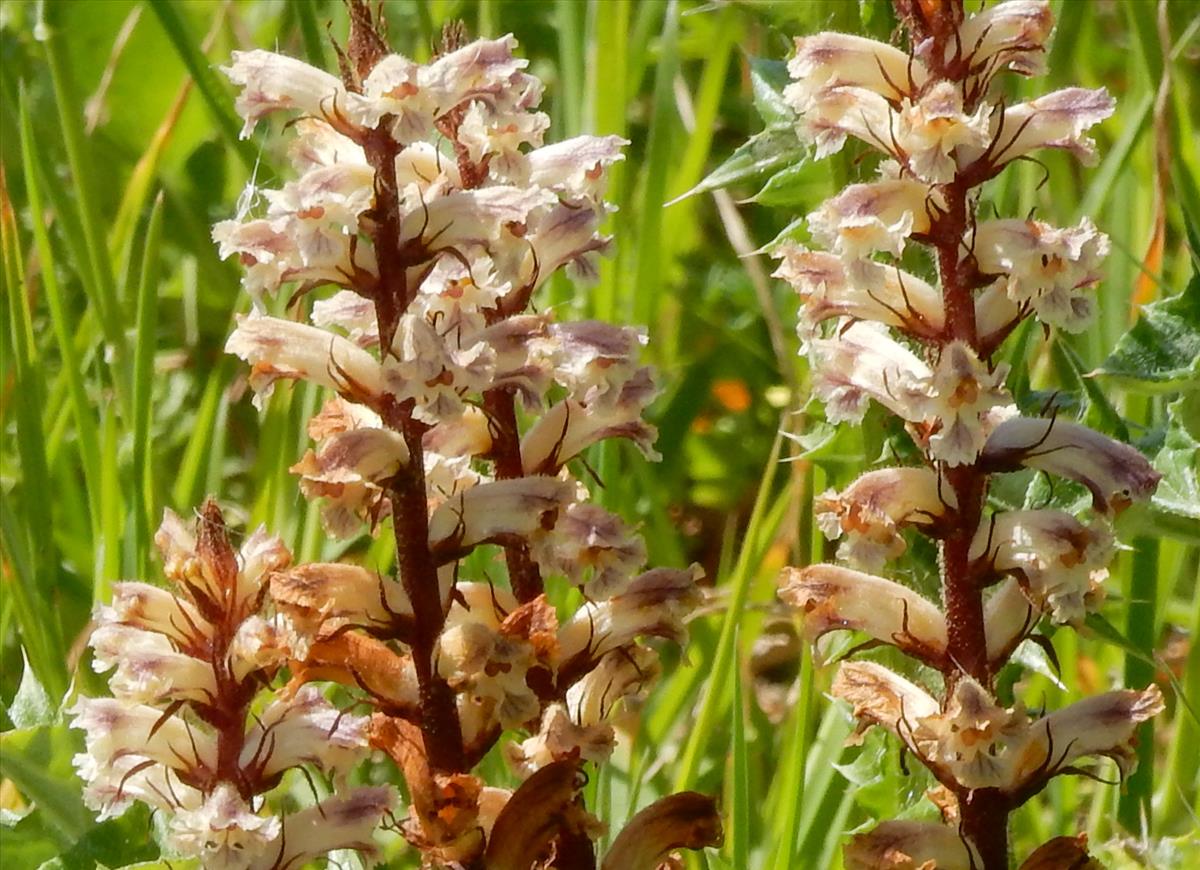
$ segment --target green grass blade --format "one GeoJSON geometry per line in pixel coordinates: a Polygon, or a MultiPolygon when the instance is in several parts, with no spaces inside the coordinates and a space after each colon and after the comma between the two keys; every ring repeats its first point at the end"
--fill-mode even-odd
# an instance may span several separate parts
{"type": "Polygon", "coordinates": [[[189,71],[224,139],[248,170],[253,172],[258,164],[258,156],[250,143],[240,138],[241,122],[232,108],[232,101],[190,31],[175,0],[151,0],[150,5],[179,56],[189,71]]]}
{"type": "Polygon", "coordinates": [[[325,46],[317,16],[317,0],[294,0],[292,6],[295,10],[304,47],[307,61],[312,65],[320,69],[326,69],[325,46]]]}
{"type": "Polygon", "coordinates": [[[131,391],[133,398],[133,460],[132,464],[133,492],[130,501],[134,519],[134,546],[137,573],[145,569],[149,552],[153,519],[153,467],[150,449],[151,401],[154,383],[154,358],[157,345],[157,315],[160,247],[162,234],[163,199],[160,192],[152,209],[144,238],[142,263],[137,298],[135,358],[131,391]]]}
{"type": "MultiPolygon", "coordinates": [[[[100,498],[101,462],[99,440],[93,408],[84,380],[85,374],[73,340],[74,328],[69,319],[66,302],[56,275],[56,261],[46,226],[42,220],[33,220],[34,243],[41,263],[41,279],[62,361],[62,369],[66,377],[80,460],[83,469],[94,535],[98,539],[98,525],[103,509],[100,498]]],[[[43,207],[39,182],[34,166],[34,138],[25,101],[20,105],[20,129],[21,151],[24,162],[26,187],[31,214],[40,215],[43,207]]]]}
{"type": "MultiPolygon", "coordinates": [[[[745,715],[740,656],[735,653],[733,660],[733,702],[731,706],[731,755],[732,761],[730,799],[729,830],[730,852],[734,867],[748,868],[751,838],[750,817],[750,790],[748,752],[745,729],[745,715]]],[[[739,648],[740,632],[735,632],[734,648],[739,648]]]]}
{"type": "Polygon", "coordinates": [[[783,439],[781,435],[777,435],[765,468],[744,539],[747,543],[743,547],[733,573],[729,581],[730,597],[709,672],[710,678],[708,689],[680,759],[674,784],[675,791],[688,789],[693,784],[699,769],[701,758],[713,733],[719,702],[725,683],[721,682],[728,672],[734,653],[736,630],[744,610],[752,576],[753,547],[748,544],[758,539],[767,518],[770,494],[779,465],[778,461],[783,439]]]}
{"type": "MultiPolygon", "coordinates": [[[[1129,642],[1153,658],[1157,636],[1156,627],[1160,541],[1151,537],[1138,537],[1133,544],[1134,548],[1126,608],[1126,634],[1129,642]]],[[[1151,803],[1154,790],[1154,720],[1139,725],[1137,746],[1138,768],[1126,780],[1118,802],[1118,819],[1123,827],[1131,833],[1148,837],[1152,832],[1151,826],[1153,818],[1151,803]]],[[[1151,684],[1156,676],[1153,660],[1127,655],[1125,665],[1125,685],[1130,688],[1141,689],[1151,684]]]]}
{"type": "Polygon", "coordinates": [[[45,3],[38,6],[44,19],[39,23],[44,33],[43,46],[53,85],[58,112],[59,126],[72,177],[74,197],[87,251],[87,269],[80,269],[91,297],[95,303],[106,338],[119,352],[124,350],[124,336],[120,326],[119,314],[120,310],[115,279],[93,186],[96,162],[83,131],[83,116],[76,90],[69,71],[70,62],[65,53],[63,40],[59,33],[58,15],[66,9],[65,4],[45,3]]]}
{"type": "Polygon", "coordinates": [[[653,304],[660,296],[662,253],[661,249],[663,214],[673,142],[673,132],[678,123],[673,94],[674,79],[678,68],[678,9],[675,0],[671,0],[666,6],[656,68],[652,114],[646,155],[644,184],[639,207],[639,222],[634,259],[636,265],[629,310],[635,323],[650,323],[654,316],[653,304]]]}

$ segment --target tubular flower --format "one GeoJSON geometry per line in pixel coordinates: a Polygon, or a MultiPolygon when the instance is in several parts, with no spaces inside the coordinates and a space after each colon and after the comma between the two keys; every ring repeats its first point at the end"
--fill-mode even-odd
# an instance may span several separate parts
{"type": "Polygon", "coordinates": [[[897,255],[901,254],[910,235],[928,232],[932,212],[942,207],[940,194],[925,184],[907,179],[887,179],[876,182],[852,185],[808,216],[807,221],[814,238],[849,261],[881,251],[897,255]]]}
{"type": "MultiPolygon", "coordinates": [[[[1006,385],[1010,368],[994,359],[1005,339],[1030,316],[1067,332],[1081,332],[1090,324],[1109,241],[1087,218],[1067,229],[1031,220],[979,219],[980,188],[1013,162],[1047,148],[1067,150],[1088,163],[1096,153],[1087,131],[1113,113],[1107,92],[1071,87],[1014,104],[996,87],[1002,73],[1042,74],[1052,19],[1047,0],[1005,0],[968,14],[960,2],[894,1],[908,39],[906,49],[842,33],[798,37],[782,99],[794,111],[797,136],[823,158],[855,139],[881,158],[874,180],[851,184],[808,214],[806,224],[817,251],[786,240],[776,244],[777,272],[801,298],[798,333],[812,372],[812,391],[830,423],[862,423],[871,400],[902,423],[920,460],[914,467],[878,469],[815,499],[814,520],[829,539],[839,539],[838,559],[854,567],[815,565],[782,571],[779,596],[798,613],[810,643],[833,631],[850,630],[866,637],[849,655],[886,643],[942,674],[937,695],[873,663],[845,662],[834,681],[833,694],[850,702],[861,725],[885,727],[937,777],[957,826],[887,821],[847,845],[846,867],[1002,869],[1008,867],[1007,817],[1059,773],[1078,772],[1072,761],[1086,755],[1108,755],[1126,772],[1135,728],[1162,707],[1157,691],[1111,692],[1032,721],[1019,704],[1006,708],[993,695],[997,675],[1042,619],[1078,627],[1099,603],[1116,543],[1107,522],[1132,502],[1150,497],[1160,477],[1138,450],[1075,422],[1020,416],[1006,385]],[[1077,482],[1090,491],[1096,522],[1055,510],[990,511],[995,478],[1029,468],[1077,482]],[[877,573],[907,551],[915,534],[937,542],[939,602],[877,573]],[[908,248],[927,246],[934,267],[921,272],[908,248]]],[[[1087,859],[1081,845],[1067,837],[1062,853],[1087,859]]]]}
{"type": "Polygon", "coordinates": [[[817,497],[814,506],[816,522],[829,540],[844,538],[837,557],[851,564],[869,570],[876,570],[905,551],[906,545],[900,531],[905,525],[936,526],[939,520],[956,507],[952,490],[944,485],[932,470],[924,468],[890,468],[866,473],[840,493],[829,490],[817,497]]]}
{"type": "Polygon", "coordinates": [[[830,421],[862,420],[869,397],[917,427],[917,441],[928,448],[929,456],[953,466],[974,462],[997,419],[992,409],[1005,410],[1010,405],[1003,381],[1008,368],[1001,366],[990,372],[969,347],[956,340],[943,347],[933,368],[891,337],[881,325],[857,321],[830,339],[815,339],[810,346],[818,368],[814,391],[825,403],[830,421]]]}
{"type": "Polygon", "coordinates": [[[847,630],[861,631],[876,641],[893,645],[934,666],[942,664],[947,644],[945,618],[934,604],[906,587],[883,578],[831,565],[814,565],[801,570],[785,569],[779,594],[784,601],[802,613],[806,632],[811,641],[831,631],[847,630]]]}
{"type": "Polygon", "coordinates": [[[944,709],[923,689],[883,667],[869,662],[843,662],[833,685],[833,695],[849,702],[864,726],[877,725],[892,731],[945,783],[957,783],[968,789],[995,788],[1015,795],[1058,774],[1071,771],[1071,762],[1087,756],[1106,756],[1115,759],[1123,776],[1132,771],[1135,759],[1131,746],[1136,725],[1162,710],[1162,695],[1155,686],[1142,692],[1120,691],[1093,697],[1033,721],[1021,708],[1007,709],[997,705],[985,689],[968,676],[957,683],[944,709]]]}
{"type": "Polygon", "coordinates": [[[1094,509],[1106,514],[1118,514],[1134,501],[1147,498],[1155,489],[1161,477],[1135,448],[1110,438],[1079,424],[1052,419],[1013,417],[1000,423],[989,437],[981,456],[983,465],[999,471],[1013,470],[1018,466],[1030,467],[1081,483],[1090,491],[1094,509]]]}
{"type": "Polygon", "coordinates": [[[1066,512],[1048,510],[1008,512],[997,514],[986,528],[981,525],[972,554],[973,558],[985,559],[996,572],[1013,574],[1019,578],[1029,600],[1058,623],[1081,624],[1087,612],[1095,609],[1102,597],[1101,584],[1108,575],[1107,567],[1114,554],[1112,534],[1100,525],[1086,526],[1066,512]]]}
{"type": "Polygon", "coordinates": [[[1101,277],[1100,267],[1109,250],[1108,238],[1085,218],[1078,227],[1061,229],[1036,221],[998,220],[981,223],[974,232],[972,241],[979,268],[985,273],[1001,275],[997,292],[981,295],[978,305],[998,308],[1003,314],[987,312],[983,315],[991,321],[1012,318],[1020,308],[1031,307],[1038,318],[1044,322],[1075,334],[1089,327],[1095,312],[1092,289],[1101,277]]]}
{"type": "MultiPolygon", "coordinates": [[[[345,830],[335,828],[307,846],[304,839],[284,836],[296,816],[281,817],[271,812],[265,800],[285,771],[305,764],[340,778],[368,751],[364,719],[338,711],[311,685],[290,698],[276,698],[258,716],[250,711],[261,688],[290,657],[304,657],[304,648],[279,615],[267,617],[261,611],[268,574],[286,567],[291,558],[280,542],[259,530],[236,553],[229,544],[221,512],[211,501],[203,508],[195,536],[169,511],[156,537],[175,592],[139,583],[120,584],[112,605],[98,608],[99,626],[92,638],[98,670],[117,669],[110,682],[114,698],[79,698],[69,712],[85,736],[85,751],[74,759],[85,786],[85,800],[102,818],[120,814],[136,799],[166,813],[171,847],[212,867],[244,870],[308,860],[341,848],[374,852],[370,834],[394,799],[388,789],[347,789],[345,800],[355,805],[354,824],[345,830]]],[[[325,813],[338,802],[327,800],[313,809],[325,813]]]]}
{"type": "Polygon", "coordinates": [[[773,276],[781,278],[794,288],[803,303],[797,332],[805,342],[817,335],[819,324],[828,319],[844,317],[874,321],[901,328],[915,335],[937,335],[944,326],[941,301],[935,289],[922,279],[894,267],[888,267],[870,260],[858,260],[847,263],[831,253],[807,250],[791,242],[780,245],[773,255],[783,260],[773,276]]]}

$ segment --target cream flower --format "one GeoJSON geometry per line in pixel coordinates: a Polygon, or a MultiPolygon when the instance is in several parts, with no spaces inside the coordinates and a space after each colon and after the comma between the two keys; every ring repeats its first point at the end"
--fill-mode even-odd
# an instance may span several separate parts
{"type": "Polygon", "coordinates": [[[956,828],[945,825],[907,820],[889,820],[881,823],[865,833],[855,835],[846,846],[843,856],[846,870],[928,870],[970,870],[975,864],[968,846],[956,828]]]}
{"type": "Polygon", "coordinates": [[[575,584],[582,587],[589,598],[602,599],[619,593],[637,569],[644,564],[646,557],[645,545],[620,518],[596,505],[576,502],[560,514],[552,529],[532,542],[531,552],[544,572],[562,574],[575,584]]]}
{"type": "Polygon", "coordinates": [[[246,736],[239,761],[243,769],[253,769],[257,776],[267,778],[301,764],[313,764],[327,774],[343,774],[367,752],[367,718],[349,715],[330,704],[315,686],[305,685],[291,698],[276,700],[264,710],[246,736]]]}
{"type": "Polygon", "coordinates": [[[250,382],[256,393],[255,403],[259,408],[272,391],[274,382],[280,379],[302,379],[333,390],[367,404],[378,401],[385,390],[385,377],[379,362],[367,352],[346,339],[316,327],[270,316],[252,314],[238,317],[238,325],[226,343],[226,352],[234,354],[251,364],[250,382]]]}
{"type": "Polygon", "coordinates": [[[1079,88],[1067,88],[993,113],[991,121],[991,143],[983,152],[991,167],[998,168],[1040,148],[1064,149],[1072,153],[1086,165],[1091,165],[1096,159],[1095,142],[1084,134],[1086,130],[1113,114],[1115,103],[1104,89],[1090,90],[1079,88]]]}
{"type": "Polygon", "coordinates": [[[601,602],[589,602],[580,608],[563,624],[558,633],[561,660],[566,664],[578,656],[595,663],[614,649],[626,646],[636,638],[643,636],[658,636],[680,641],[685,638],[684,620],[699,603],[701,594],[695,582],[704,574],[697,564],[687,569],[656,568],[637,576],[621,594],[601,602]]]}
{"type": "Polygon", "coordinates": [[[1005,511],[995,515],[990,523],[981,524],[971,551],[972,559],[986,559],[995,571],[1017,574],[1028,597],[1039,609],[1049,613],[1055,622],[1081,624],[1086,614],[1097,606],[1102,596],[1100,585],[1108,575],[1107,567],[1114,554],[1114,543],[1111,533],[1101,525],[1086,526],[1067,513],[1050,510],[1005,511]]]}
{"type": "Polygon", "coordinates": [[[975,76],[988,79],[999,69],[1004,68],[1025,76],[1041,75],[1045,70],[1044,57],[1046,44],[1052,29],[1053,20],[1047,0],[1006,0],[1006,2],[992,4],[965,18],[959,32],[959,41],[971,59],[970,67],[975,76]]]}
{"type": "Polygon", "coordinates": [[[907,179],[890,179],[871,183],[851,185],[807,216],[808,225],[814,239],[846,258],[855,259],[880,251],[900,255],[909,236],[928,231],[933,210],[943,207],[940,193],[919,181],[907,179]]]}
{"type": "Polygon", "coordinates": [[[829,632],[841,630],[860,631],[876,641],[894,646],[934,666],[940,666],[944,658],[947,641],[945,618],[936,605],[904,586],[883,578],[828,564],[818,564],[801,569],[785,568],[779,579],[779,597],[802,614],[806,636],[812,643],[829,632]]]}
{"type": "Polygon", "coordinates": [[[239,795],[233,784],[221,782],[199,807],[179,812],[171,819],[170,842],[180,852],[201,858],[204,867],[216,870],[244,870],[261,862],[265,863],[272,851],[272,843],[281,831],[279,818],[257,814],[239,795]]]}
{"type": "Polygon", "coordinates": [[[859,422],[865,416],[869,399],[873,399],[904,419],[914,422],[922,422],[927,399],[927,385],[932,373],[928,365],[906,348],[891,338],[882,326],[868,322],[857,322],[838,332],[835,338],[813,340],[810,344],[815,373],[814,394],[825,403],[827,419],[831,422],[859,422]]]}
{"type": "Polygon", "coordinates": [[[879,93],[859,87],[829,87],[807,94],[796,128],[800,138],[816,145],[815,158],[821,159],[840,150],[848,136],[853,136],[899,161],[920,180],[934,185],[951,181],[959,167],[954,155],[957,146],[969,146],[977,152],[989,143],[991,106],[980,104],[971,115],[964,113],[961,91],[952,82],[938,82],[914,99],[903,97],[898,111],[879,93]]]}
{"type": "Polygon", "coordinates": [[[1057,228],[1039,221],[999,220],[980,223],[973,236],[975,256],[981,271],[1002,276],[1000,283],[1007,297],[1018,308],[1031,307],[1041,321],[1073,333],[1082,332],[1092,321],[1096,312],[1092,288],[1102,279],[1102,263],[1109,251],[1108,237],[1098,231],[1092,222],[1085,217],[1077,227],[1057,228]]]}
{"type": "Polygon", "coordinates": [[[990,372],[966,343],[955,340],[942,348],[938,363],[927,380],[927,400],[924,407],[926,418],[936,421],[936,430],[929,439],[929,451],[931,456],[952,466],[970,463],[976,459],[991,428],[991,409],[1009,407],[1011,399],[1004,385],[1009,367],[1002,364],[990,372]]]}
{"type": "Polygon", "coordinates": [[[553,405],[523,436],[521,444],[522,464],[528,474],[555,474],[570,460],[595,443],[608,438],[625,438],[631,440],[648,459],[655,460],[660,458],[652,446],[658,431],[642,419],[642,412],[657,393],[648,369],[640,369],[621,388],[614,399],[589,406],[568,398],[553,405]]]}
{"type": "Polygon", "coordinates": [[[1008,471],[1025,466],[1080,482],[1091,492],[1093,508],[1107,514],[1117,514],[1136,500],[1149,498],[1161,477],[1136,448],[1101,434],[1085,426],[1052,418],[1012,417],[999,424],[989,437],[981,455],[981,461],[989,470],[1008,471]]]}
{"type": "Polygon", "coordinates": [[[798,112],[806,111],[815,92],[822,88],[848,86],[868,89],[891,99],[914,94],[924,85],[927,75],[924,66],[896,47],[854,35],[828,32],[795,39],[796,53],[787,65],[793,82],[784,89],[784,97],[798,112]]]}
{"type": "Polygon", "coordinates": [[[528,538],[553,523],[556,513],[567,506],[575,490],[568,482],[556,478],[540,476],[518,478],[481,483],[450,498],[433,513],[429,521],[429,537],[431,550],[447,559],[459,555],[484,542],[498,543],[514,539],[528,538]]]}
{"type": "Polygon", "coordinates": [[[803,303],[797,332],[805,343],[816,335],[818,325],[825,320],[842,317],[874,321],[906,330],[909,334],[931,336],[939,334],[944,327],[944,314],[940,293],[925,281],[896,267],[886,266],[871,260],[846,261],[828,252],[808,250],[790,241],[779,246],[773,254],[782,261],[773,276],[783,279],[796,291],[803,303]]]}
{"type": "Polygon", "coordinates": [[[957,504],[952,487],[945,484],[931,468],[882,468],[861,476],[840,493],[830,490],[818,496],[814,503],[815,520],[828,539],[844,539],[838,550],[838,558],[869,571],[881,568],[887,560],[899,557],[907,548],[900,531],[905,525],[932,526],[957,504]]]}
{"type": "Polygon", "coordinates": [[[259,119],[273,111],[282,110],[296,110],[306,115],[321,117],[348,106],[348,95],[341,81],[336,77],[301,61],[281,54],[256,49],[251,51],[233,51],[231,65],[222,69],[232,82],[242,88],[234,109],[246,120],[240,135],[245,139],[252,133],[259,119]]]}

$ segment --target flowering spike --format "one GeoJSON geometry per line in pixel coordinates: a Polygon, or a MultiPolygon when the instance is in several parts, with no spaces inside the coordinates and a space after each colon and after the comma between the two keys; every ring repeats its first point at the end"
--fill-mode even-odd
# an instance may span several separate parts
{"type": "Polygon", "coordinates": [[[1091,492],[1094,511],[1109,517],[1152,493],[1160,477],[1136,449],[1071,421],[1020,416],[1005,385],[1009,368],[991,359],[1007,337],[1030,315],[1067,333],[1083,331],[1095,316],[1094,291],[1110,243],[1086,218],[1073,228],[1057,228],[1038,220],[978,220],[979,187],[1012,163],[1045,148],[1066,149],[1089,163],[1096,153],[1086,131],[1112,114],[1114,103],[1105,91],[1069,88],[1013,105],[993,88],[1000,73],[1041,74],[1052,21],[1047,0],[1005,0],[968,15],[961,2],[895,0],[897,14],[909,37],[909,51],[846,34],[827,33],[798,39],[783,100],[796,111],[796,134],[823,158],[854,138],[883,156],[876,179],[846,187],[807,215],[810,236],[825,252],[784,241],[774,251],[783,261],[776,274],[795,288],[802,302],[798,332],[813,367],[813,391],[831,422],[862,422],[871,400],[902,421],[924,464],[869,472],[840,492],[825,492],[815,502],[815,520],[828,537],[841,539],[837,556],[855,566],[877,572],[908,549],[905,534],[925,535],[939,543],[940,606],[895,581],[828,564],[783,571],[779,596],[800,613],[810,641],[838,628],[863,632],[871,645],[889,644],[942,673],[940,697],[871,662],[844,662],[834,682],[834,695],[850,701],[860,722],[890,730],[937,778],[957,827],[888,821],[849,843],[846,867],[930,867],[999,870],[1009,867],[1006,816],[1083,755],[1108,755],[1124,768],[1135,727],[1162,708],[1157,689],[1100,695],[1034,721],[1021,706],[1003,707],[992,695],[996,675],[1043,618],[1078,627],[1100,601],[1115,543],[1108,525],[1055,510],[987,511],[993,476],[1031,468],[1081,483],[1091,492]],[[930,247],[939,282],[898,268],[912,244],[930,247]]]}

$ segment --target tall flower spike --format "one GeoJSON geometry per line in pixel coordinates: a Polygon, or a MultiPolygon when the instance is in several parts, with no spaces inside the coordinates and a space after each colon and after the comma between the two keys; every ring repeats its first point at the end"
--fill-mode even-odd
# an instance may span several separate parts
{"type": "Polygon", "coordinates": [[[70,713],[75,727],[85,731],[85,750],[74,763],[85,784],[85,801],[104,818],[122,813],[135,800],[165,813],[170,847],[208,867],[238,869],[297,865],[343,848],[373,854],[372,832],[395,798],[388,788],[352,788],[291,815],[278,815],[268,800],[286,770],[308,765],[339,780],[368,752],[364,718],[340,712],[313,686],[305,686],[297,695],[269,700],[270,692],[260,690],[289,658],[304,656],[303,645],[286,616],[262,611],[268,574],[286,567],[291,557],[281,543],[259,530],[234,552],[220,510],[210,500],[201,511],[195,536],[169,511],[156,537],[173,590],[133,582],[118,585],[112,605],[98,608],[98,626],[91,639],[97,670],[117,669],[110,682],[114,698],[78,698],[70,713]],[[316,836],[306,831],[313,816],[336,820],[316,836]]]}
{"type": "Polygon", "coordinates": [[[1045,148],[1067,149],[1088,163],[1096,151],[1086,132],[1113,112],[1106,92],[1070,88],[1012,105],[994,84],[1003,71],[1027,76],[1042,73],[1052,17],[1046,0],[1007,0],[968,14],[960,1],[894,0],[909,49],[833,32],[798,38],[783,99],[796,113],[796,131],[820,159],[855,139],[884,157],[875,180],[850,185],[807,215],[809,234],[824,252],[782,242],[778,272],[801,297],[799,333],[813,368],[813,390],[830,422],[860,422],[872,400],[900,420],[925,462],[915,467],[878,469],[816,499],[815,517],[824,534],[841,542],[836,555],[856,568],[879,572],[908,549],[910,535],[925,535],[939,546],[940,605],[887,577],[828,564],[783,571],[779,595],[800,613],[808,640],[842,629],[866,638],[852,653],[885,643],[941,673],[939,695],[869,661],[843,663],[832,693],[850,702],[860,723],[890,730],[932,772],[959,815],[957,826],[886,821],[846,846],[847,867],[929,867],[998,870],[1008,868],[1007,816],[1082,755],[1111,756],[1126,774],[1136,725],[1162,709],[1158,691],[1110,692],[1035,720],[1019,705],[1005,708],[992,696],[996,674],[1043,617],[1077,627],[1100,602],[1115,541],[1104,520],[1152,493],[1160,477],[1136,449],[1066,419],[1021,417],[1006,387],[1008,367],[992,360],[1002,342],[1028,316],[1070,333],[1089,324],[1108,239],[1087,219],[1068,229],[1033,220],[978,220],[979,187],[1012,162],[1045,148]],[[1032,468],[1086,486],[1100,519],[1083,519],[1058,510],[987,511],[993,477],[1032,468]],[[938,281],[900,270],[897,260],[914,244],[930,247],[938,281]]]}
{"type": "MultiPolygon", "coordinates": [[[[638,360],[645,332],[592,321],[572,323],[528,311],[535,291],[558,272],[587,279],[611,243],[597,229],[611,207],[603,200],[607,172],[623,155],[621,138],[585,136],[545,146],[549,117],[537,110],[543,90],[510,36],[468,42],[450,28],[439,53],[426,65],[388,52],[376,15],[364,0],[349,0],[351,36],[340,56],[341,80],[285,56],[261,51],[238,53],[225,72],[242,89],[236,105],[250,131],[273,112],[289,113],[293,179],[262,195],[263,206],[213,228],[221,255],[239,257],[251,295],[287,291],[312,305],[293,319],[256,312],[241,317],[225,348],[251,365],[249,381],[260,404],[279,380],[305,380],[333,394],[307,427],[315,446],[293,464],[303,495],[318,502],[329,535],[349,539],[386,530],[395,537],[396,566],[321,563],[276,569],[266,586],[276,614],[244,638],[256,661],[286,663],[291,676],[280,705],[267,707],[248,756],[264,776],[291,759],[343,767],[347,740],[364,739],[391,756],[405,777],[413,807],[399,829],[429,864],[461,866],[594,866],[595,821],[580,804],[580,764],[606,761],[616,736],[608,716],[638,699],[658,670],[657,656],[640,637],[686,640],[685,620],[700,602],[697,570],[645,569],[646,546],[622,520],[590,503],[577,458],[602,439],[626,438],[653,460],[655,431],[642,417],[657,392],[652,371],[638,360]],[[338,681],[374,711],[368,726],[333,727],[319,753],[301,746],[325,717],[307,713],[318,680],[338,681]],[[471,769],[514,730],[529,735],[501,750],[528,782],[515,792],[488,787],[471,769]],[[583,588],[588,602],[560,616],[543,595],[548,583],[565,582],[583,588]],[[531,835],[523,828],[532,801],[546,824],[531,835]]],[[[167,676],[144,690],[147,697],[191,678],[167,648],[155,651],[167,676]]],[[[349,837],[364,834],[353,793],[334,807],[349,837]]],[[[300,850],[315,849],[322,840],[283,821],[277,833],[300,850]]],[[[705,831],[720,827],[709,801],[705,831]]],[[[659,845],[709,843],[707,835],[659,845]]]]}

